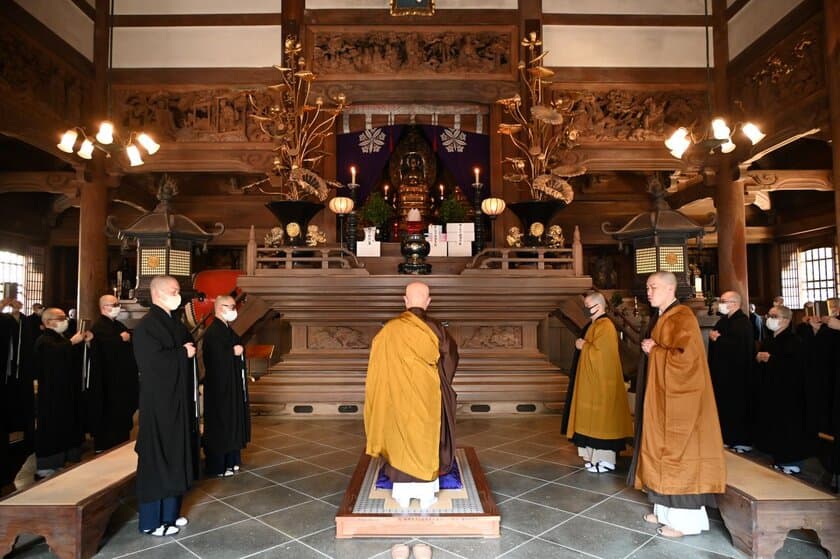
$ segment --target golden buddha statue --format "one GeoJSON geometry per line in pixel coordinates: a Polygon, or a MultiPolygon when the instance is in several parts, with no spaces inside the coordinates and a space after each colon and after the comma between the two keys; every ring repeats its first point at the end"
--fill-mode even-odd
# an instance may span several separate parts
{"type": "Polygon", "coordinates": [[[401,223],[406,223],[409,212],[413,209],[419,210],[422,222],[427,222],[429,215],[429,200],[428,183],[426,177],[426,165],[422,154],[413,151],[406,154],[400,164],[400,184],[398,190],[398,215],[401,223]]]}

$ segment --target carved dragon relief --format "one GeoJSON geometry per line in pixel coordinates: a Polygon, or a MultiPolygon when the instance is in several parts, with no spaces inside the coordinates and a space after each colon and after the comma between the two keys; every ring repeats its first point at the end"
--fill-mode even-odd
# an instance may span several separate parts
{"type": "Polygon", "coordinates": [[[604,91],[556,89],[551,92],[555,101],[566,107],[571,107],[567,111],[578,141],[594,140],[599,141],[625,141],[635,142],[663,140],[669,133],[670,127],[690,124],[703,112],[704,98],[701,92],[676,92],[668,91],[648,92],[615,89],[604,91]]]}
{"type": "Polygon", "coordinates": [[[516,55],[518,49],[514,48],[513,28],[509,26],[498,26],[479,31],[474,28],[415,26],[408,30],[395,27],[361,31],[347,31],[344,27],[312,26],[313,70],[326,76],[345,75],[349,77],[378,75],[391,80],[396,76],[436,77],[451,78],[468,74],[477,79],[515,79],[516,55]]]}
{"type": "Polygon", "coordinates": [[[514,349],[523,347],[522,340],[522,328],[519,326],[481,326],[474,329],[471,334],[466,335],[460,346],[467,349],[482,349],[495,348],[514,349]]]}
{"type": "Polygon", "coordinates": [[[4,95],[11,95],[22,102],[46,111],[66,121],[76,122],[81,119],[82,101],[90,94],[87,80],[68,66],[59,62],[41,46],[19,34],[13,28],[0,24],[0,91],[4,91],[4,95]]]}
{"type": "Polygon", "coordinates": [[[370,347],[371,340],[370,336],[361,329],[345,326],[311,326],[307,328],[307,347],[310,349],[317,349],[321,350],[330,349],[366,349],[370,347]]]}
{"type": "Polygon", "coordinates": [[[736,104],[741,104],[747,114],[775,114],[800,105],[800,101],[825,88],[824,61],[821,37],[822,31],[820,21],[813,20],[807,24],[798,32],[786,38],[776,45],[769,53],[747,66],[739,78],[734,78],[733,95],[736,104]]]}
{"type": "Polygon", "coordinates": [[[270,142],[270,138],[262,132],[250,115],[266,116],[279,101],[269,93],[262,91],[245,91],[226,89],[216,89],[192,91],[146,91],[120,88],[115,90],[115,105],[121,124],[127,128],[148,130],[163,140],[183,142],[201,141],[206,142],[270,142]],[[248,103],[249,94],[254,100],[254,106],[248,103]]]}

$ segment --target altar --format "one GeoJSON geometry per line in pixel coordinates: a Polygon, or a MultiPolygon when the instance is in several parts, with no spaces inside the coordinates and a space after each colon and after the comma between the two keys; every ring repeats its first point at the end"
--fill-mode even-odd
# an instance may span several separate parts
{"type": "Polygon", "coordinates": [[[238,277],[238,286],[247,293],[259,296],[281,315],[280,326],[272,326],[281,358],[250,389],[252,411],[259,414],[361,414],[364,397],[364,385],[370,342],[384,323],[404,310],[402,298],[406,284],[419,279],[431,286],[430,314],[445,322],[458,344],[461,358],[454,382],[460,413],[528,413],[561,411],[569,379],[563,370],[548,359],[549,347],[559,342],[549,335],[548,315],[592,286],[591,278],[582,274],[582,247],[578,234],[571,248],[487,249],[475,257],[426,259],[432,266],[432,275],[418,276],[395,274],[398,257],[385,255],[379,258],[361,259],[339,247],[318,247],[313,250],[258,248],[252,231],[247,252],[246,274],[238,277]]]}

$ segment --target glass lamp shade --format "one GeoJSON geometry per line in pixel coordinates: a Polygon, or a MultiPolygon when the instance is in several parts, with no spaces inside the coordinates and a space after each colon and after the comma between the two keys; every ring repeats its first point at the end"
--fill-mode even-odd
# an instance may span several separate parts
{"type": "Polygon", "coordinates": [[[108,121],[103,121],[100,126],[100,128],[96,136],[96,140],[100,143],[104,145],[110,145],[113,141],[113,135],[114,127],[112,123],[108,121]]]}
{"type": "Polygon", "coordinates": [[[482,201],[481,206],[481,211],[486,215],[495,217],[504,212],[506,205],[504,200],[500,198],[490,197],[482,201]]]}
{"type": "Polygon", "coordinates": [[[93,142],[86,137],[79,149],[77,153],[78,156],[84,159],[91,159],[93,154],[94,146],[93,142]]]}
{"type": "Polygon", "coordinates": [[[690,146],[691,142],[688,136],[688,131],[685,127],[680,127],[665,141],[665,145],[670,151],[673,156],[680,159],[684,153],[688,148],[690,146]]]}
{"type": "Polygon", "coordinates": [[[722,140],[728,140],[731,134],[731,130],[730,129],[722,118],[715,118],[711,124],[712,128],[712,132],[715,139],[722,140]]]}
{"type": "Polygon", "coordinates": [[[731,140],[728,140],[727,142],[721,145],[721,151],[724,153],[729,153],[733,151],[736,147],[736,143],[735,145],[731,140]]]}
{"type": "Polygon", "coordinates": [[[57,144],[57,148],[66,153],[73,153],[73,149],[78,136],[78,132],[74,129],[65,131],[62,136],[59,144],[57,144]]]}
{"type": "Polygon", "coordinates": [[[160,145],[152,139],[147,133],[142,133],[137,136],[137,142],[146,150],[149,155],[153,155],[160,149],[160,145]]]}
{"type": "Polygon", "coordinates": [[[144,164],[137,146],[131,144],[126,147],[126,153],[128,157],[131,166],[139,166],[144,164]]]}
{"type": "Polygon", "coordinates": [[[336,197],[330,200],[329,205],[330,210],[339,215],[344,215],[350,213],[354,207],[354,203],[352,199],[348,197],[336,197]]]}
{"type": "Polygon", "coordinates": [[[750,122],[746,122],[742,127],[742,132],[749,138],[753,145],[761,141],[766,135],[760,131],[760,129],[754,124],[750,122]]]}

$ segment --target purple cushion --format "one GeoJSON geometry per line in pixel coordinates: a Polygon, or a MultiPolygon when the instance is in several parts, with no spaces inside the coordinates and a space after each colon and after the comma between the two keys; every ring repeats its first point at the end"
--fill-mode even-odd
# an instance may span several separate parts
{"type": "MultiPolygon", "coordinates": [[[[453,461],[453,466],[449,473],[439,477],[439,485],[441,490],[457,490],[463,487],[457,461],[453,461]]],[[[384,472],[384,466],[379,471],[375,487],[378,489],[384,489],[389,490],[393,488],[393,483],[390,479],[384,472]]]]}

